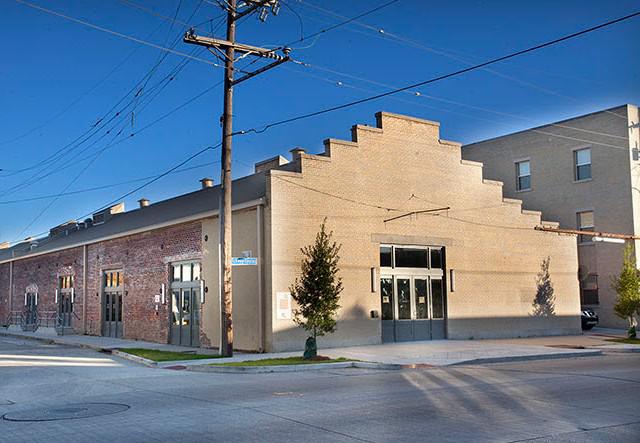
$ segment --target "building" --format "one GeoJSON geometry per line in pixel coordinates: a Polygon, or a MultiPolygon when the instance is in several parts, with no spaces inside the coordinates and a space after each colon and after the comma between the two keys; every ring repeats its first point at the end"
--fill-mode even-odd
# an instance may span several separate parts
{"type": "MultiPolygon", "coordinates": [[[[534,230],[538,226],[558,226],[541,220],[541,212],[522,210],[520,201],[502,197],[502,183],[484,179],[481,164],[461,159],[461,145],[440,139],[438,123],[386,113],[378,113],[376,127],[357,125],[352,128],[352,141],[326,140],[324,153],[315,156],[293,148],[291,162],[279,156],[256,164],[255,174],[233,181],[234,345],[237,350],[274,351],[302,349],[306,335],[293,321],[289,288],[299,271],[302,247],[312,242],[324,218],[336,241],[342,244],[340,265],[344,286],[336,333],[320,339],[320,346],[336,346],[437,338],[462,339],[580,333],[580,323],[575,236],[534,230]],[[554,293],[542,311],[535,301],[541,290],[542,265],[548,258],[554,293]]],[[[153,204],[143,199],[139,208],[125,213],[118,205],[100,212],[83,223],[72,222],[53,229],[48,237],[24,242],[0,251],[0,315],[26,327],[35,309],[42,328],[48,318],[57,318],[55,326],[76,332],[211,347],[219,344],[218,201],[219,187],[204,179],[202,190],[153,204]]]]}
{"type": "MultiPolygon", "coordinates": [[[[638,106],[625,105],[464,146],[462,158],[483,163],[485,177],[504,181],[504,192],[507,197],[523,200],[524,207],[540,209],[545,216],[559,222],[561,228],[599,231],[640,236],[640,167],[638,152],[640,142],[638,106]]],[[[582,305],[593,308],[599,313],[601,326],[626,327],[628,322],[617,317],[612,309],[617,295],[611,286],[611,277],[620,272],[624,245],[596,241],[590,236],[580,236],[578,240],[579,272],[582,305]]]]}

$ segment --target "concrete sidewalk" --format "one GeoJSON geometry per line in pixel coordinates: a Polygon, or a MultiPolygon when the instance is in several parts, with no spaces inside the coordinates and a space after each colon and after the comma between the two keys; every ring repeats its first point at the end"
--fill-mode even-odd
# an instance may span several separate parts
{"type": "MultiPolygon", "coordinates": [[[[605,340],[613,336],[619,336],[618,332],[608,332],[604,335],[599,335],[597,331],[579,336],[547,337],[495,340],[443,340],[385,344],[324,349],[320,348],[319,353],[333,358],[343,357],[357,360],[405,367],[418,366],[446,366],[450,365],[538,359],[579,357],[600,354],[604,349],[621,347],[605,340]]],[[[0,335],[8,335],[16,337],[42,340],[52,343],[70,346],[84,347],[100,351],[108,351],[125,348],[142,348],[169,351],[216,355],[216,350],[187,347],[131,340],[118,339],[106,337],[75,335],[60,336],[52,335],[50,331],[25,332],[14,327],[7,330],[0,330],[0,335]]],[[[302,355],[300,352],[254,354],[236,353],[233,358],[160,362],[157,367],[201,365],[211,363],[236,362],[302,355]]]]}

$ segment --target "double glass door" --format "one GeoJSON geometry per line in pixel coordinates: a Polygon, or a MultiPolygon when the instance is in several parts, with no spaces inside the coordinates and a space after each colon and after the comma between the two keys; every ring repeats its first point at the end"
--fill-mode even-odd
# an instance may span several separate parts
{"type": "Polygon", "coordinates": [[[445,298],[442,276],[418,275],[399,275],[382,275],[381,280],[382,338],[384,342],[421,340],[440,339],[445,339],[445,298]]]}
{"type": "Polygon", "coordinates": [[[199,346],[200,303],[200,289],[196,287],[172,288],[171,311],[171,343],[184,346],[199,346]]]}

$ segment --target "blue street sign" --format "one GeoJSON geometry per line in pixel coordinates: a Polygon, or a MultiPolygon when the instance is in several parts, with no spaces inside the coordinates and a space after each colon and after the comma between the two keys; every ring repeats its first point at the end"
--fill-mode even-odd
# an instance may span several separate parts
{"type": "Polygon", "coordinates": [[[232,257],[232,266],[256,266],[257,264],[257,257],[232,257]]]}

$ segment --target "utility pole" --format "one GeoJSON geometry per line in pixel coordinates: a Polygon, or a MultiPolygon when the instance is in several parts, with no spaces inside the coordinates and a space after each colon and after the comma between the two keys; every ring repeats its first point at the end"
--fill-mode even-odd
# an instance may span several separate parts
{"type": "Polygon", "coordinates": [[[268,49],[236,43],[236,24],[239,19],[259,10],[259,19],[264,22],[270,13],[277,15],[279,8],[279,0],[245,0],[239,8],[236,0],[223,0],[218,3],[227,10],[227,21],[226,40],[197,36],[192,28],[185,34],[183,42],[207,47],[212,53],[225,62],[224,83],[224,99],[222,121],[221,176],[221,184],[219,208],[220,240],[220,271],[222,285],[220,293],[220,355],[229,357],[233,355],[232,288],[232,165],[231,159],[233,130],[233,87],[237,84],[290,60],[289,56],[290,48],[282,48],[282,56],[273,49],[268,49]],[[235,58],[236,52],[244,56],[248,55],[275,60],[275,61],[252,72],[245,73],[242,77],[235,79],[235,58]]]}

